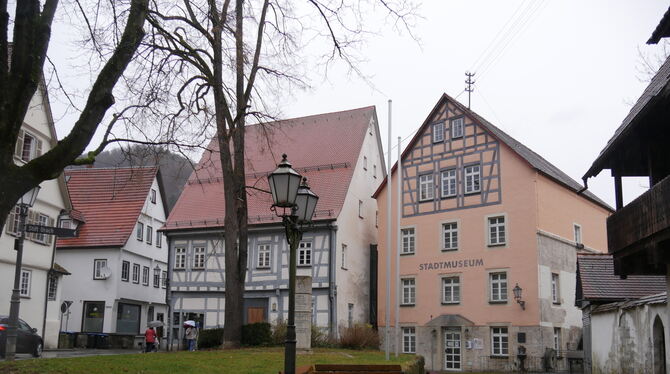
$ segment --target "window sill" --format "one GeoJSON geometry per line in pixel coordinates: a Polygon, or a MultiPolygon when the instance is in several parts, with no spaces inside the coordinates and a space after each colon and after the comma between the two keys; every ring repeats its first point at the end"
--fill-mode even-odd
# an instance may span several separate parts
{"type": "Polygon", "coordinates": [[[441,252],[453,252],[458,251],[458,248],[448,249],[443,248],[442,250],[441,248],[441,252]]]}
{"type": "Polygon", "coordinates": [[[193,267],[192,270],[205,270],[205,267],[193,267]]]}
{"type": "Polygon", "coordinates": [[[130,281],[127,279],[121,279],[122,282],[126,282],[126,283],[130,281]]]}
{"type": "Polygon", "coordinates": [[[175,271],[178,272],[186,271],[186,269],[184,268],[174,268],[173,271],[174,273],[175,271]]]}
{"type": "Polygon", "coordinates": [[[348,268],[346,267],[341,267],[342,270],[347,270],[348,272],[348,268]]]}
{"type": "Polygon", "coordinates": [[[460,301],[458,302],[443,302],[440,304],[444,306],[455,305],[460,305],[460,301]]]}
{"type": "Polygon", "coordinates": [[[400,253],[400,256],[410,256],[415,255],[415,252],[408,252],[404,253],[400,253]]]}
{"type": "Polygon", "coordinates": [[[481,192],[481,190],[477,190],[479,191],[465,192],[464,191],[464,196],[473,195],[480,194],[481,192]]]}
{"type": "Polygon", "coordinates": [[[398,306],[403,307],[413,307],[417,306],[413,303],[409,304],[401,304],[398,306]]]}
{"type": "Polygon", "coordinates": [[[303,268],[308,268],[312,266],[311,264],[299,264],[295,266],[303,268]]]}
{"type": "Polygon", "coordinates": [[[30,299],[31,297],[27,295],[20,295],[20,298],[23,299],[30,299]]]}
{"type": "Polygon", "coordinates": [[[453,199],[457,197],[457,196],[455,193],[454,195],[442,196],[441,197],[442,200],[453,199]]]}
{"type": "Polygon", "coordinates": [[[494,304],[492,305],[501,304],[507,304],[508,302],[507,300],[503,300],[497,301],[489,300],[489,304],[494,304]]]}
{"type": "Polygon", "coordinates": [[[488,244],[486,245],[489,247],[503,247],[507,245],[506,241],[505,243],[488,244]]]}
{"type": "Polygon", "coordinates": [[[490,355],[489,357],[492,359],[501,359],[501,360],[505,359],[509,359],[509,355],[490,355]]]}
{"type": "Polygon", "coordinates": [[[434,201],[434,198],[426,198],[422,199],[419,199],[419,203],[422,203],[434,201]]]}
{"type": "Polygon", "coordinates": [[[557,302],[556,301],[552,302],[553,305],[560,306],[561,304],[561,302],[559,301],[557,302]]]}
{"type": "Polygon", "coordinates": [[[256,270],[271,270],[271,267],[267,266],[268,267],[262,266],[264,267],[256,267],[256,270]]]}

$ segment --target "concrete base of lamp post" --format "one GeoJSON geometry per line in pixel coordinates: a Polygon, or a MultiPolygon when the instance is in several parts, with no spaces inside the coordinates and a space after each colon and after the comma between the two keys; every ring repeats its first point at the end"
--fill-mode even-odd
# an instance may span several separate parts
{"type": "Polygon", "coordinates": [[[296,331],[296,348],[300,350],[307,350],[311,349],[311,335],[312,313],[312,276],[296,276],[296,309],[295,313],[296,331]]]}

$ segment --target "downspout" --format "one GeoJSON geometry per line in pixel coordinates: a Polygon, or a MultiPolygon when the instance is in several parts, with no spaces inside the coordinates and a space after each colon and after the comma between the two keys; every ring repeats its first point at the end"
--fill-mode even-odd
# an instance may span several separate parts
{"type": "MultiPolygon", "coordinates": [[[[57,237],[54,235],[53,239],[52,250],[52,254],[50,266],[47,272],[46,284],[44,298],[44,307],[42,329],[41,337],[42,339],[43,348],[44,350],[45,334],[48,307],[49,280],[53,272],[53,267],[55,262],[55,258],[57,237]]],[[[60,227],[61,217],[66,211],[65,210],[61,210],[56,223],[56,227],[60,227]]]]}
{"type": "Polygon", "coordinates": [[[330,326],[330,334],[331,338],[335,338],[337,335],[337,314],[336,291],[336,249],[336,239],[337,225],[330,224],[329,227],[330,255],[329,266],[329,271],[330,277],[329,282],[330,326]]]}
{"type": "Polygon", "coordinates": [[[171,270],[171,258],[172,260],[171,251],[171,243],[169,237],[165,235],[168,254],[167,259],[166,286],[165,296],[165,300],[167,311],[167,315],[165,318],[165,322],[167,322],[167,326],[165,326],[166,335],[165,337],[167,340],[166,347],[170,346],[168,347],[171,352],[172,344],[171,336],[172,326],[171,299],[171,283],[170,281],[172,273],[171,270]]]}

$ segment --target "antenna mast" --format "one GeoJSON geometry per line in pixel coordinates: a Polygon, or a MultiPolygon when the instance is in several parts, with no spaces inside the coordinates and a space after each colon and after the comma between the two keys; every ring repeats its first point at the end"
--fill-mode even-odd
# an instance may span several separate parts
{"type": "Polygon", "coordinates": [[[470,109],[471,103],[471,94],[474,90],[473,86],[475,82],[472,78],[475,74],[468,71],[466,71],[465,74],[467,78],[465,81],[466,85],[465,91],[468,92],[468,109],[470,109]]]}

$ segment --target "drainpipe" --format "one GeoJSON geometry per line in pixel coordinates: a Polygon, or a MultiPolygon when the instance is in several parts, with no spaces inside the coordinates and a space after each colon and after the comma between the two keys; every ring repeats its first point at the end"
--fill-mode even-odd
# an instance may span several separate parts
{"type": "Polygon", "coordinates": [[[329,282],[330,326],[330,334],[331,338],[335,338],[337,335],[337,314],[336,291],[336,249],[336,239],[337,225],[329,225],[330,256],[329,265],[329,273],[330,277],[329,282]]]}
{"type": "Polygon", "coordinates": [[[172,261],[171,260],[172,257],[170,253],[171,244],[169,239],[166,234],[165,238],[167,249],[168,254],[167,259],[167,268],[166,275],[165,302],[167,311],[167,315],[164,319],[166,323],[164,327],[165,333],[166,331],[165,337],[167,340],[166,345],[166,349],[169,345],[171,351],[171,344],[172,318],[172,310],[170,300],[171,302],[171,286],[170,281],[172,273],[171,270],[172,261]]]}
{"type": "MultiPolygon", "coordinates": [[[[54,234],[52,248],[52,255],[49,270],[47,271],[47,275],[45,291],[44,298],[44,308],[42,326],[42,331],[41,335],[43,347],[44,350],[46,324],[48,308],[49,279],[53,272],[53,266],[55,262],[56,244],[57,238],[54,234]]],[[[62,208],[56,222],[56,227],[60,227],[61,216],[67,212],[62,208]]]]}

